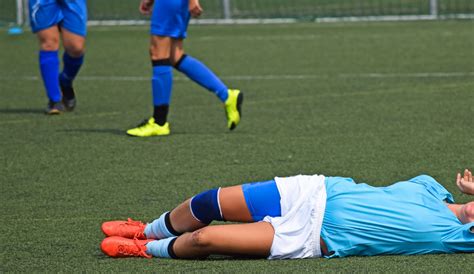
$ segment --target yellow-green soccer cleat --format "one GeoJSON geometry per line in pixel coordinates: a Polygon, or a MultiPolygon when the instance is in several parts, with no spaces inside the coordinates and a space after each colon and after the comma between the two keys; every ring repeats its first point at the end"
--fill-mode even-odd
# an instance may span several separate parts
{"type": "Polygon", "coordinates": [[[169,123],[166,123],[162,126],[159,125],[155,123],[155,119],[153,117],[146,120],[144,121],[139,125],[135,128],[127,130],[127,134],[130,136],[139,137],[162,136],[165,136],[170,134],[170,130],[169,123]]]}
{"type": "Polygon", "coordinates": [[[235,129],[240,122],[241,116],[242,116],[242,112],[241,108],[243,101],[243,94],[244,93],[239,90],[233,90],[229,89],[228,92],[228,98],[225,103],[225,108],[227,119],[227,125],[230,130],[231,130],[235,129]]]}

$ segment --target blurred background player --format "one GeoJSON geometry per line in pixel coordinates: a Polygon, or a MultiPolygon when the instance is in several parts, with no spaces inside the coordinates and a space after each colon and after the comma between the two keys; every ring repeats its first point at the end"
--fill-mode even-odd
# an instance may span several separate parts
{"type": "MultiPolygon", "coordinates": [[[[373,187],[363,183],[358,184],[352,178],[298,175],[293,177],[279,178],[269,181],[221,188],[205,191],[189,199],[171,211],[163,213],[159,218],[148,224],[130,220],[106,222],[102,224],[102,230],[106,236],[101,245],[102,251],[110,257],[132,257],[190,258],[199,259],[214,254],[264,257],[270,259],[325,258],[356,256],[433,254],[438,253],[474,253],[474,201],[463,204],[455,204],[452,194],[433,178],[427,175],[422,175],[384,187],[373,187]],[[244,222],[248,224],[208,225],[213,221],[244,222]]],[[[471,171],[466,169],[463,175],[458,173],[456,182],[460,190],[467,195],[474,195],[474,179],[471,171]]]]}
{"type": "Polygon", "coordinates": [[[239,124],[241,116],[241,106],[243,99],[243,93],[238,90],[229,89],[209,68],[198,60],[184,53],[183,41],[186,37],[187,27],[191,16],[196,17],[200,16],[203,11],[198,0],[142,0],[139,9],[143,15],[152,15],[151,24],[150,56],[153,68],[152,89],[154,110],[153,116],[136,127],[127,131],[127,135],[141,137],[170,135],[170,127],[167,119],[172,89],[172,67],[181,72],[198,84],[214,93],[224,105],[227,119],[227,127],[232,130],[239,124]]]}
{"type": "Polygon", "coordinates": [[[87,11],[86,0],[29,0],[29,8],[30,22],[32,30],[37,36],[40,44],[39,59],[40,70],[45,89],[49,100],[46,110],[46,114],[61,114],[64,110],[71,111],[76,107],[76,100],[73,85],[73,81],[82,66],[84,57],[87,16],[87,11]],[[63,55],[63,70],[60,74],[60,63],[58,54],[60,42],[61,37],[65,51],[63,55]]]}

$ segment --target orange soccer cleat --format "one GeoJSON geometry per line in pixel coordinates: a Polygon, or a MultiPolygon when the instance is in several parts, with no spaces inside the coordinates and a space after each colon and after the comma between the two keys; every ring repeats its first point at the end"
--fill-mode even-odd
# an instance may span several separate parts
{"type": "Polygon", "coordinates": [[[111,236],[113,237],[108,237],[103,240],[101,244],[101,250],[107,255],[111,257],[119,258],[126,257],[139,257],[152,258],[152,256],[146,253],[147,248],[146,245],[149,242],[154,240],[150,239],[146,240],[133,239],[123,238],[125,237],[111,236]]]}
{"type": "Polygon", "coordinates": [[[126,221],[114,221],[104,222],[101,227],[102,231],[107,237],[116,236],[132,239],[136,238],[140,240],[145,240],[146,238],[144,231],[146,226],[147,225],[139,221],[135,221],[130,218],[126,221]]]}

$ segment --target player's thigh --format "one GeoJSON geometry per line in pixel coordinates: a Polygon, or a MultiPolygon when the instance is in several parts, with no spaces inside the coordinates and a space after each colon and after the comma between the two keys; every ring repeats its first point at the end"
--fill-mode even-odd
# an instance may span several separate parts
{"type": "Polygon", "coordinates": [[[246,202],[242,188],[241,184],[236,186],[226,187],[221,188],[219,192],[219,203],[221,211],[223,217],[226,221],[239,222],[253,222],[253,220],[246,202]]]}
{"type": "Polygon", "coordinates": [[[88,16],[87,11],[86,0],[62,0],[60,5],[63,16],[64,17],[60,24],[61,28],[69,31],[70,32],[80,36],[85,37],[87,33],[87,22],[88,16]]]}
{"type": "MultiPolygon", "coordinates": [[[[56,0],[30,0],[28,3],[30,24],[32,31],[37,34],[42,31],[47,30],[55,26],[63,19],[63,15],[61,11],[60,7],[56,0]]],[[[41,34],[43,37],[45,36],[41,34]]]]}
{"type": "Polygon", "coordinates": [[[50,27],[39,31],[36,34],[38,38],[39,43],[41,50],[48,51],[55,51],[59,49],[59,43],[60,33],[58,27],[59,26],[54,25],[50,27]]]}
{"type": "Polygon", "coordinates": [[[78,57],[82,56],[85,50],[85,37],[72,32],[66,29],[62,29],[62,37],[63,45],[66,51],[70,56],[74,57],[78,57]]]}
{"type": "Polygon", "coordinates": [[[267,257],[270,253],[274,235],[274,230],[271,224],[264,222],[257,222],[259,223],[223,225],[208,226],[191,233],[186,234],[178,238],[174,246],[174,251],[178,257],[183,258],[195,257],[197,255],[221,254],[228,255],[242,255],[249,256],[267,257]]]}

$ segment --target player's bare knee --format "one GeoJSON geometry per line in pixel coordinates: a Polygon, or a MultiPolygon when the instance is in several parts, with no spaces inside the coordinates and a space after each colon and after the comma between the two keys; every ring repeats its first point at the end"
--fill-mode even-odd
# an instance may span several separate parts
{"type": "Polygon", "coordinates": [[[72,47],[67,49],[66,50],[66,51],[69,55],[70,56],[77,58],[82,56],[83,54],[84,56],[85,48],[83,47],[72,47]]]}
{"type": "Polygon", "coordinates": [[[85,48],[84,44],[78,43],[77,44],[73,44],[66,46],[65,47],[66,52],[71,56],[74,57],[81,57],[83,54],[84,56],[85,48]]]}
{"type": "Polygon", "coordinates": [[[57,38],[49,37],[47,38],[40,38],[40,46],[41,50],[46,51],[55,51],[59,49],[59,39],[57,38]]]}
{"type": "Polygon", "coordinates": [[[155,60],[168,59],[170,58],[170,53],[164,51],[157,46],[155,45],[151,45],[149,49],[149,52],[151,60],[155,60]]]}
{"type": "Polygon", "coordinates": [[[200,248],[204,248],[209,247],[212,243],[209,233],[208,229],[207,228],[203,228],[193,232],[191,235],[191,240],[193,245],[200,248]]]}

